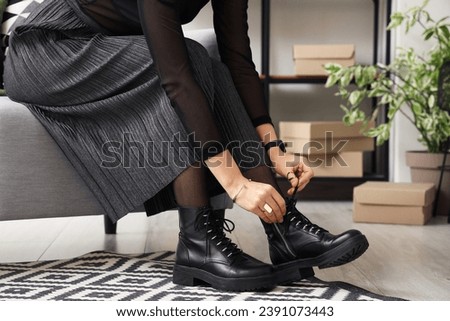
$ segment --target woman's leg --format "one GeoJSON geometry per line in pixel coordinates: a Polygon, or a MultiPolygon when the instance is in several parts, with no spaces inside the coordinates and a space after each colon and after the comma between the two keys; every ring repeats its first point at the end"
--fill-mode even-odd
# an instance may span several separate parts
{"type": "Polygon", "coordinates": [[[176,263],[174,267],[173,283],[192,286],[206,282],[219,289],[238,291],[244,291],[275,286],[277,282],[271,266],[250,257],[242,252],[224,233],[224,217],[216,216],[209,204],[209,195],[207,183],[207,169],[197,163],[183,171],[173,182],[173,190],[178,207],[180,232],[176,255],[176,263]]]}
{"type": "Polygon", "coordinates": [[[181,207],[201,207],[209,205],[209,196],[206,178],[206,169],[197,163],[183,171],[173,182],[173,190],[177,204],[181,207]]]}
{"type": "Polygon", "coordinates": [[[244,176],[255,181],[268,184],[274,188],[283,196],[285,196],[276,182],[275,176],[269,165],[270,163],[253,126],[249,117],[235,88],[227,67],[222,63],[216,60],[212,59],[215,85],[214,88],[214,112],[219,124],[218,125],[221,131],[229,143],[228,147],[231,151],[242,171],[244,176]]]}
{"type": "MultiPolygon", "coordinates": [[[[173,181],[172,186],[175,198],[178,206],[180,231],[173,276],[173,283],[187,285],[196,285],[200,281],[208,283],[217,288],[228,290],[239,291],[274,287],[277,282],[271,266],[255,259],[242,252],[224,233],[224,225],[228,227],[223,217],[216,216],[210,205],[211,192],[209,171],[201,161],[186,169],[173,181]]],[[[191,63],[198,82],[212,103],[214,94],[213,77],[210,66],[211,62],[206,50],[199,45],[191,41],[187,41],[187,45],[191,58],[191,63]]]]}

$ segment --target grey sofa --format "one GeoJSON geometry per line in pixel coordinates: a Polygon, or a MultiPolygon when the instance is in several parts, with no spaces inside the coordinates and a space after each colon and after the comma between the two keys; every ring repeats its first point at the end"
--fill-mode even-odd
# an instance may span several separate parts
{"type": "MultiPolygon", "coordinates": [[[[25,106],[12,101],[7,97],[0,97],[0,221],[39,218],[64,217],[90,215],[104,215],[104,212],[99,203],[51,137],[25,106]]],[[[203,44],[212,57],[219,57],[213,29],[206,29],[187,32],[186,36],[203,44]]],[[[232,201],[225,195],[221,195],[214,200],[216,207],[232,208],[232,201]]],[[[116,226],[105,216],[105,232],[110,234],[116,232],[116,226]]],[[[140,213],[144,211],[143,206],[134,210],[140,213]]]]}

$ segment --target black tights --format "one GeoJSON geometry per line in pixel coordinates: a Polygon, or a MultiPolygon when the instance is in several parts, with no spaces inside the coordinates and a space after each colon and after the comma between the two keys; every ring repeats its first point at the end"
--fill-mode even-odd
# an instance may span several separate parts
{"type": "Polygon", "coordinates": [[[207,170],[204,166],[199,166],[198,163],[183,171],[173,182],[173,190],[178,207],[200,207],[209,205],[210,194],[208,190],[207,177],[207,170]]]}

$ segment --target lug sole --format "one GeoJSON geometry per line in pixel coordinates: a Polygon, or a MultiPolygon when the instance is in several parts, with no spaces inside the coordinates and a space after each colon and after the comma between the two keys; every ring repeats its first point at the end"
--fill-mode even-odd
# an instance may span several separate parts
{"type": "Polygon", "coordinates": [[[315,275],[314,271],[312,267],[300,268],[294,265],[280,264],[282,265],[274,266],[276,279],[279,285],[287,285],[291,283],[296,282],[313,277],[315,275]]]}
{"type": "Polygon", "coordinates": [[[173,283],[180,285],[190,286],[209,285],[220,290],[238,292],[249,291],[270,290],[276,287],[277,282],[275,274],[253,277],[229,278],[221,277],[198,268],[185,266],[177,264],[175,264],[173,272],[173,283]]]}
{"type": "MultiPolygon", "coordinates": [[[[368,248],[369,244],[365,236],[361,235],[356,242],[354,242],[352,247],[345,248],[340,251],[329,256],[329,259],[322,263],[323,264],[318,265],[319,269],[323,269],[326,268],[339,266],[353,261],[361,256],[368,248]],[[335,258],[332,261],[331,258],[335,258]]],[[[346,243],[342,244],[343,245],[346,243]]]]}
{"type": "Polygon", "coordinates": [[[308,268],[317,267],[321,269],[339,266],[350,262],[358,258],[366,251],[369,246],[367,239],[364,235],[357,235],[335,248],[326,252],[319,256],[313,258],[299,259],[275,265],[273,266],[278,270],[288,270],[294,267],[299,268],[299,277],[296,281],[300,280],[302,270],[306,272],[308,268]]]}

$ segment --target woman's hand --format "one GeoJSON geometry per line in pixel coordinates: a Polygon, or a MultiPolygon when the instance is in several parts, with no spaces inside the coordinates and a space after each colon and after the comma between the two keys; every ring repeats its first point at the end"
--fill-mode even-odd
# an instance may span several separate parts
{"type": "Polygon", "coordinates": [[[279,223],[283,222],[283,217],[286,211],[285,200],[271,185],[267,184],[249,181],[245,180],[238,189],[234,198],[235,203],[244,209],[258,215],[261,219],[267,223],[279,223]]]}
{"type": "Polygon", "coordinates": [[[305,165],[300,157],[292,154],[284,153],[278,148],[274,147],[269,150],[269,156],[272,163],[277,174],[282,176],[289,180],[291,187],[287,193],[292,196],[293,196],[295,190],[297,187],[297,191],[303,190],[310,181],[314,175],[313,170],[309,166],[305,165]]]}
{"type": "MultiPolygon", "coordinates": [[[[293,195],[296,189],[300,191],[304,189],[314,175],[313,171],[309,166],[305,165],[300,157],[292,154],[285,153],[279,148],[273,147],[269,149],[268,154],[276,173],[284,177],[289,180],[291,187],[288,191],[288,195],[293,195]]],[[[257,133],[264,145],[270,142],[278,139],[274,128],[272,124],[267,123],[259,125],[256,129],[257,133]]]]}
{"type": "Polygon", "coordinates": [[[264,221],[268,223],[282,222],[286,211],[285,200],[271,185],[260,183],[250,181],[244,177],[229,151],[225,151],[215,156],[209,158],[205,162],[209,169],[219,182],[228,194],[240,207],[257,215],[264,221]]]}

